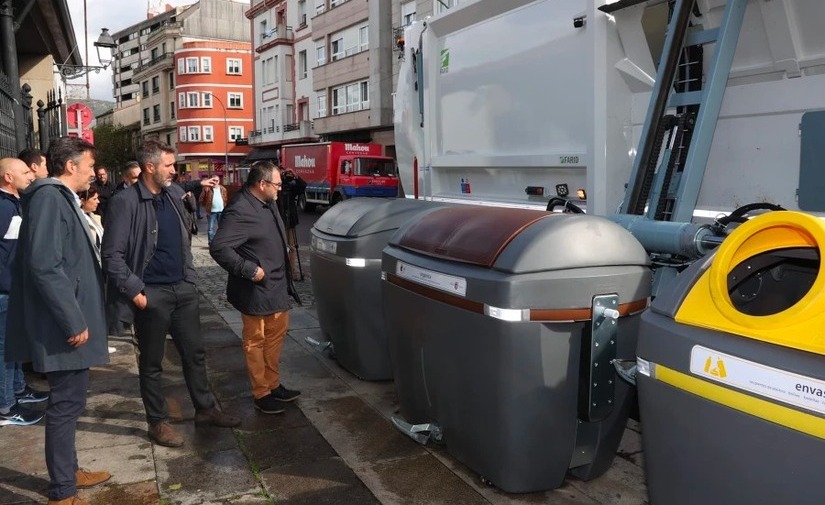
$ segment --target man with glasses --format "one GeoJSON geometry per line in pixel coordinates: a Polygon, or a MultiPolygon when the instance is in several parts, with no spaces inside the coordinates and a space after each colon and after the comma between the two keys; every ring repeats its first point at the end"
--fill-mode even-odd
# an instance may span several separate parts
{"type": "Polygon", "coordinates": [[[210,253],[217,263],[228,272],[227,299],[241,314],[243,322],[243,346],[256,409],[267,414],[284,413],[283,402],[290,402],[300,395],[299,391],[286,388],[280,381],[279,365],[282,345],[289,323],[290,293],[300,303],[293,285],[286,245],[286,232],[275,203],[282,185],[279,170],[270,161],[259,161],[252,165],[244,188],[235,195],[224,210],[219,227],[210,247],[210,253]]]}

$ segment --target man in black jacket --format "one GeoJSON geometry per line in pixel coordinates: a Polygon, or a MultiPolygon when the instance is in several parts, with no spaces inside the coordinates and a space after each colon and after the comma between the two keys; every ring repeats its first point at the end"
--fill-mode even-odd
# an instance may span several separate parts
{"type": "Polygon", "coordinates": [[[136,184],[116,194],[111,200],[112,208],[118,210],[109,216],[102,246],[103,268],[109,280],[109,299],[116,299],[118,320],[128,322],[133,315],[140,356],[138,365],[141,391],[149,426],[149,438],[160,445],[175,447],[183,446],[183,439],[168,422],[168,407],[161,388],[161,374],[167,333],[171,334],[174,343],[180,354],[185,381],[196,410],[195,423],[227,427],[239,426],[240,419],[222,412],[217,407],[208,385],[199,316],[199,297],[195,284],[196,277],[191,252],[189,215],[183,207],[184,189],[171,182],[175,171],[175,151],[169,146],[156,140],[146,140],[137,152],[142,174],[136,184]]]}
{"type": "Polygon", "coordinates": [[[252,165],[244,188],[234,195],[222,214],[221,224],[210,246],[211,255],[221,267],[228,271],[227,299],[243,316],[243,346],[256,409],[267,414],[275,414],[285,411],[281,403],[294,400],[301,392],[286,388],[280,381],[279,366],[281,349],[289,322],[289,292],[294,292],[286,248],[285,229],[275,204],[281,185],[281,176],[275,165],[267,161],[259,161],[252,165]]]}

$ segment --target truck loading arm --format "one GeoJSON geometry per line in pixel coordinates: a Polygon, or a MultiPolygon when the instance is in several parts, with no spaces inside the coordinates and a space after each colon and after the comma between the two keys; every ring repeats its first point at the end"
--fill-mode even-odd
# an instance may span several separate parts
{"type": "MultiPolygon", "coordinates": [[[[746,6],[748,0],[728,0],[720,26],[715,29],[689,33],[690,18],[695,8],[695,0],[676,0],[668,27],[655,85],[653,90],[622,210],[626,214],[643,215],[648,207],[648,217],[683,222],[691,221],[704,174],[746,6]],[[691,85],[684,85],[682,91],[674,91],[674,83],[683,55],[691,53],[684,50],[715,42],[710,68],[702,91],[691,85]],[[673,138],[676,152],[666,151],[662,157],[664,167],[657,169],[656,164],[660,156],[665,134],[672,126],[678,129],[673,138]],[[679,108],[688,120],[666,114],[669,108],[679,108]],[[683,163],[680,177],[674,177],[674,165],[683,163]],[[676,189],[671,187],[672,180],[676,182],[676,189]]],[[[683,60],[682,65],[696,63],[683,60]]]]}

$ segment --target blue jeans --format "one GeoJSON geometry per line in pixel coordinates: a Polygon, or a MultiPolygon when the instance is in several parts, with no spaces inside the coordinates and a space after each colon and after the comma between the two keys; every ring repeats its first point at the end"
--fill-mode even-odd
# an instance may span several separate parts
{"type": "Polygon", "coordinates": [[[211,212],[208,216],[208,242],[210,245],[217,231],[220,218],[222,213],[220,212],[211,212]]]}
{"type": "Polygon", "coordinates": [[[8,294],[0,294],[0,357],[3,361],[4,366],[0,367],[0,404],[0,409],[6,410],[16,404],[15,391],[19,392],[24,390],[25,386],[24,374],[20,363],[16,362],[7,362],[4,357],[5,349],[5,341],[6,321],[8,309],[8,294]]]}

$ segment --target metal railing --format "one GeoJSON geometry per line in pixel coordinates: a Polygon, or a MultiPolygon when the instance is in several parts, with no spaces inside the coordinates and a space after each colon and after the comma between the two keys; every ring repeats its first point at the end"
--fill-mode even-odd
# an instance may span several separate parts
{"type": "Polygon", "coordinates": [[[139,65],[134,69],[134,73],[136,74],[150,68],[167,60],[171,60],[175,53],[167,52],[139,65]]]}

